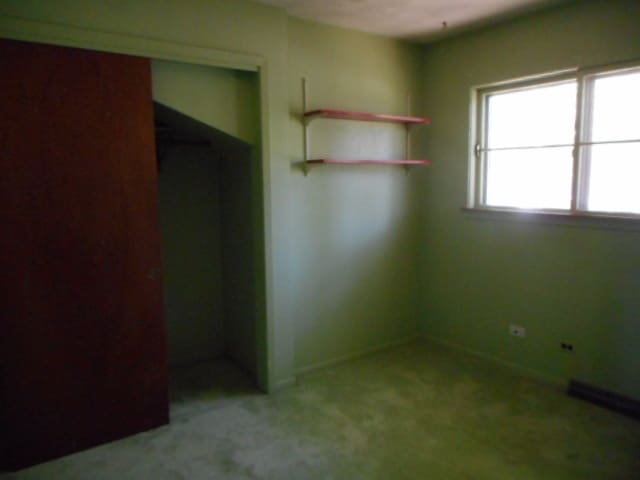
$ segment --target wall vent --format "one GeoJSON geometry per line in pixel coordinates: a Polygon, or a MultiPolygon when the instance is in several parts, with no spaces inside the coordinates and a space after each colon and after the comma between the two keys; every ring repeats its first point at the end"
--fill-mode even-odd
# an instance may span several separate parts
{"type": "Polygon", "coordinates": [[[590,385],[574,380],[570,380],[568,391],[569,395],[582,399],[607,408],[631,417],[640,420],[640,402],[629,397],[624,396],[590,385]]]}

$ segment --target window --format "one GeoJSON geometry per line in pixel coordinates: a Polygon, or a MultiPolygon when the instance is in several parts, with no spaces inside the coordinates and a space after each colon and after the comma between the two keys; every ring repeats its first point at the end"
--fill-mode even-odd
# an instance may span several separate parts
{"type": "Polygon", "coordinates": [[[475,147],[472,162],[474,177],[471,183],[470,206],[478,208],[513,210],[518,209],[586,214],[640,216],[640,66],[626,68],[590,70],[561,74],[539,80],[509,83],[476,90],[476,115],[475,147]]]}

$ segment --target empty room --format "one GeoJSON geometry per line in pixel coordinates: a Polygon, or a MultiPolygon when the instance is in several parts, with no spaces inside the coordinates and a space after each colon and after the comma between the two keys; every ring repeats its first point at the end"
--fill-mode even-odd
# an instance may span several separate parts
{"type": "Polygon", "coordinates": [[[635,0],[261,0],[54,0],[0,1],[0,205],[2,270],[0,320],[0,479],[640,479],[640,121],[640,4],[635,0]]]}

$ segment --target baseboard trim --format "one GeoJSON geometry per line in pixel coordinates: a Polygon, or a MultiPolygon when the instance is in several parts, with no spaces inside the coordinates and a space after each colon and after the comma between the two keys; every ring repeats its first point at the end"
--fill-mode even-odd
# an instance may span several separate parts
{"type": "Polygon", "coordinates": [[[290,387],[296,384],[296,376],[292,376],[285,379],[279,381],[275,383],[275,384],[267,393],[271,394],[276,392],[290,387]]]}
{"type": "Polygon", "coordinates": [[[374,347],[361,350],[335,358],[319,362],[306,366],[295,369],[295,375],[303,375],[318,370],[359,358],[373,354],[396,347],[408,344],[420,339],[420,335],[414,335],[390,342],[374,347]]]}
{"type": "Polygon", "coordinates": [[[426,341],[435,343],[447,348],[465,353],[498,365],[500,365],[520,374],[557,387],[566,388],[567,383],[567,379],[546,374],[534,369],[531,369],[495,356],[486,354],[471,348],[442,339],[422,334],[421,338],[426,341]]]}

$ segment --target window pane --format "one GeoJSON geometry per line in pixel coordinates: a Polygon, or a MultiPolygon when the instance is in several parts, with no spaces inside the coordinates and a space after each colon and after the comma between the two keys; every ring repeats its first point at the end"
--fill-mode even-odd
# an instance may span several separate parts
{"type": "Polygon", "coordinates": [[[588,209],[593,211],[614,212],[640,213],[640,144],[634,143],[624,144],[596,145],[590,147],[591,152],[588,209]]]}
{"type": "Polygon", "coordinates": [[[487,148],[572,144],[574,140],[576,105],[577,83],[573,81],[565,83],[527,89],[513,92],[493,94],[488,97],[487,102],[488,113],[487,148]]]}
{"type": "Polygon", "coordinates": [[[571,201],[572,169],[572,147],[545,148],[526,150],[494,151],[487,154],[486,201],[487,206],[495,206],[540,209],[569,209],[571,201]]]}
{"type": "Polygon", "coordinates": [[[594,79],[592,126],[592,141],[604,141],[634,139],[640,139],[640,123],[637,118],[640,111],[640,72],[635,72],[594,79]]]}

